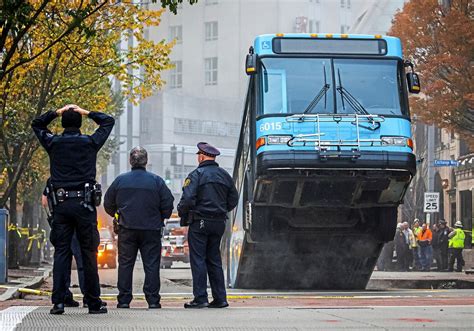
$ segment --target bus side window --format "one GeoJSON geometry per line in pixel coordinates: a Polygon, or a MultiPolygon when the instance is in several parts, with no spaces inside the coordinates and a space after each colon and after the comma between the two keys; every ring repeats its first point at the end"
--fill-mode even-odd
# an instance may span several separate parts
{"type": "Polygon", "coordinates": [[[286,75],[284,70],[268,69],[267,75],[268,79],[268,88],[267,92],[264,91],[264,114],[281,113],[287,113],[287,96],[286,75]]]}

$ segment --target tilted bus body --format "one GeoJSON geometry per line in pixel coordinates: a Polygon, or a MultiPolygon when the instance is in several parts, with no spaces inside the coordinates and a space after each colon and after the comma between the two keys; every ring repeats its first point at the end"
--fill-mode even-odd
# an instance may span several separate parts
{"type": "Polygon", "coordinates": [[[393,37],[366,35],[352,35],[279,34],[258,36],[247,58],[246,69],[250,77],[234,171],[234,179],[240,194],[240,203],[232,214],[225,239],[226,251],[224,258],[230,286],[248,288],[352,289],[365,288],[384,242],[393,240],[397,219],[397,209],[415,172],[416,164],[411,133],[407,91],[419,92],[419,81],[411,65],[403,60],[400,39],[393,37]],[[412,68],[407,75],[404,70],[408,65],[412,68]]]}

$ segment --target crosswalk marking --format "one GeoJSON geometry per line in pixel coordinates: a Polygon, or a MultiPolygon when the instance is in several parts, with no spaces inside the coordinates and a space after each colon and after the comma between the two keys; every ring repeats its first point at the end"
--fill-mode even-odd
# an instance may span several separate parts
{"type": "Polygon", "coordinates": [[[15,307],[10,307],[0,312],[0,331],[13,331],[18,324],[22,321],[24,317],[34,310],[38,308],[37,306],[13,306],[15,307]]]}

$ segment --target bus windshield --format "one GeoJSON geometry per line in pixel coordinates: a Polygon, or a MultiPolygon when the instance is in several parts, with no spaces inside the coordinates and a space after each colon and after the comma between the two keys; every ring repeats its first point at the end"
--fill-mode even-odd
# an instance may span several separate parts
{"type": "Polygon", "coordinates": [[[389,115],[404,115],[401,105],[403,100],[402,71],[397,60],[385,59],[378,60],[366,59],[292,58],[280,58],[261,58],[260,76],[261,106],[260,114],[310,113],[330,114],[334,113],[345,114],[351,114],[358,113],[358,110],[353,108],[353,104],[346,102],[340,92],[342,90],[354,97],[360,106],[370,114],[389,115]]]}

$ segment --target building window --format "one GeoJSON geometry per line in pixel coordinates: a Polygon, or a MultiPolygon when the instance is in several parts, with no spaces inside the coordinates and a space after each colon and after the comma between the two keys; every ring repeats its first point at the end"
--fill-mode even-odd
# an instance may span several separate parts
{"type": "Polygon", "coordinates": [[[214,22],[206,22],[205,25],[205,40],[208,41],[217,40],[218,38],[218,22],[216,21],[212,21],[214,22]]]}
{"type": "Polygon", "coordinates": [[[171,63],[174,65],[174,68],[170,70],[170,88],[181,88],[182,86],[182,61],[176,61],[171,63]]]}
{"type": "Polygon", "coordinates": [[[309,33],[319,33],[320,31],[320,22],[316,20],[309,20],[309,33]]]}
{"type": "Polygon", "coordinates": [[[345,0],[341,0],[340,3],[341,8],[344,8],[345,6],[345,0]]]}
{"type": "Polygon", "coordinates": [[[206,6],[212,5],[216,5],[218,4],[218,0],[206,0],[205,3],[206,6]]]}
{"type": "Polygon", "coordinates": [[[183,43],[182,42],[182,26],[180,25],[176,25],[178,26],[170,26],[169,29],[169,39],[174,40],[172,39],[176,39],[176,43],[179,44],[183,43]]]}
{"type": "Polygon", "coordinates": [[[240,124],[227,122],[207,120],[203,120],[184,118],[178,118],[174,117],[174,133],[183,134],[207,135],[211,136],[234,137],[238,137],[240,132],[240,124]]]}
{"type": "Polygon", "coordinates": [[[213,57],[211,58],[205,58],[205,85],[217,85],[218,73],[218,59],[217,57],[213,57]]]}
{"type": "Polygon", "coordinates": [[[351,7],[351,0],[347,0],[347,8],[350,9],[351,7]]]}

